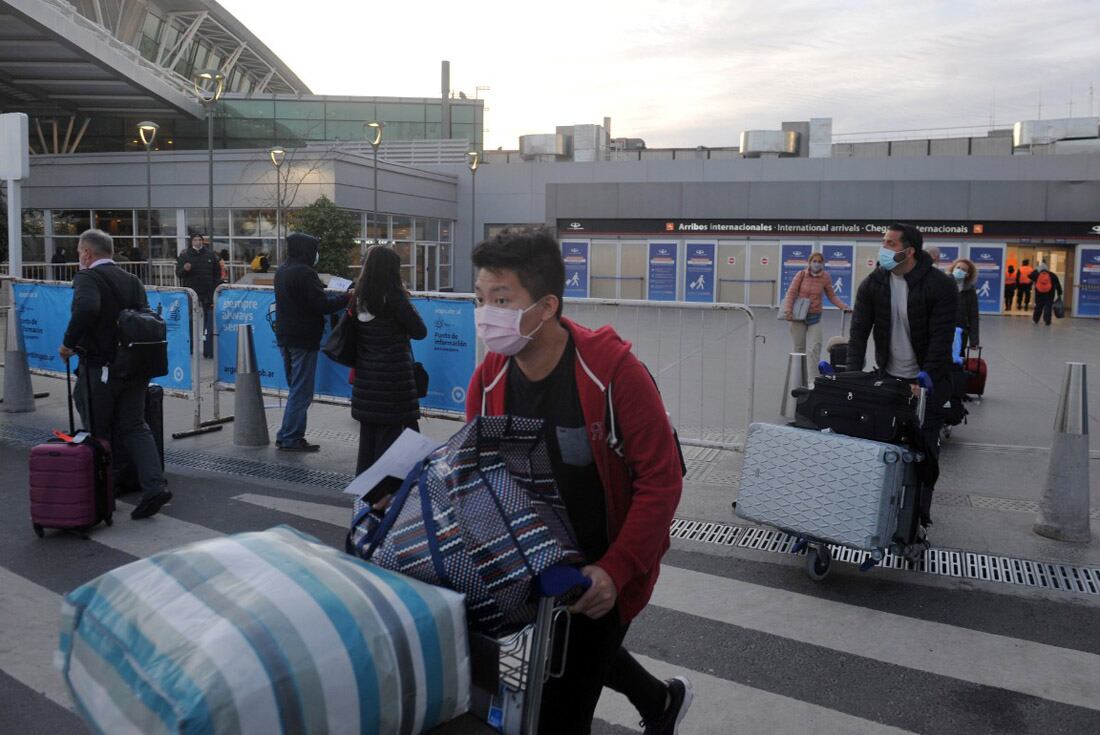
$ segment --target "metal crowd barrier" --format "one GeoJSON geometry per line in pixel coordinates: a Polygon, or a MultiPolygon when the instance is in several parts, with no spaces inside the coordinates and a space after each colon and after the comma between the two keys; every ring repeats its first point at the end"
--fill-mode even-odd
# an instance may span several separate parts
{"type": "Polygon", "coordinates": [[[609,323],[621,337],[631,343],[634,354],[647,365],[658,385],[673,424],[683,444],[724,449],[742,449],[745,434],[754,414],[755,358],[757,335],[754,311],[744,304],[677,302],[655,302],[639,300],[565,298],[565,316],[593,329],[609,323]]]}
{"type": "MultiPolygon", "coordinates": [[[[194,417],[192,430],[172,433],[173,438],[182,438],[206,431],[201,416],[202,406],[201,389],[201,352],[203,332],[203,315],[202,308],[194,291],[188,288],[172,287],[146,286],[146,291],[169,293],[184,293],[187,299],[190,316],[191,336],[190,362],[191,366],[191,389],[185,390],[164,387],[165,395],[192,400],[194,407],[194,417]]],[[[53,281],[41,279],[15,278],[0,275],[0,280],[7,282],[4,287],[10,293],[11,284],[38,284],[52,286],[66,286],[71,288],[71,281],[53,281]]],[[[31,367],[30,373],[47,377],[65,379],[65,372],[31,367]]],[[[68,323],[69,314],[57,315],[58,319],[68,323]]],[[[0,320],[0,328],[6,329],[6,320],[0,320]]],[[[14,308],[14,304],[8,304],[3,308],[14,308]]],[[[60,346],[59,342],[49,348],[54,349],[60,346]]],[[[14,294],[10,296],[14,303],[14,294]]]]}

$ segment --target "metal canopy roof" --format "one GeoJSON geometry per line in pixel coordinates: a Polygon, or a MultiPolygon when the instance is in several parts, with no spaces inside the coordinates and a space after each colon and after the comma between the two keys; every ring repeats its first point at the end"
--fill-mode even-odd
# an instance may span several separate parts
{"type": "Polygon", "coordinates": [[[0,109],[38,114],[91,114],[100,113],[202,117],[203,110],[191,89],[181,78],[173,78],[140,56],[137,51],[114,38],[107,29],[83,17],[66,3],[37,0],[0,0],[0,109]]]}

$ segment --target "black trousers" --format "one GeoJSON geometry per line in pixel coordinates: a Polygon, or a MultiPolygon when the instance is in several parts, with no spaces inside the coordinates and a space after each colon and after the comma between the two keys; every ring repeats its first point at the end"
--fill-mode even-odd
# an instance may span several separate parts
{"type": "Polygon", "coordinates": [[[1013,301],[1017,288],[1017,284],[1006,284],[1004,288],[1004,298],[1005,310],[1010,310],[1012,306],[1013,301]]]}
{"type": "Polygon", "coordinates": [[[357,476],[375,463],[403,432],[406,427],[419,432],[418,422],[414,421],[408,424],[393,424],[360,422],[360,432],[356,471],[357,476]]]}
{"type": "Polygon", "coordinates": [[[668,687],[646,670],[621,646],[630,624],[620,624],[617,607],[597,621],[579,614],[572,617],[566,652],[566,668],[562,677],[549,680],[543,689],[539,731],[543,735],[556,735],[560,733],[583,735],[590,733],[594,712],[604,685],[626,695],[645,720],[654,720],[664,711],[668,687]]]}
{"type": "Polygon", "coordinates": [[[133,466],[144,498],[152,497],[166,488],[158,450],[152,433],[145,421],[145,400],[148,381],[144,379],[119,380],[108,376],[108,383],[101,381],[103,366],[90,363],[82,363],[79,370],[74,399],[84,427],[88,428],[87,383],[91,381],[92,415],[95,424],[90,428],[94,436],[110,441],[113,465],[120,469],[128,464],[133,466]]]}
{"type": "Polygon", "coordinates": [[[1034,323],[1038,323],[1041,316],[1046,325],[1052,324],[1052,307],[1054,300],[1053,292],[1043,294],[1037,294],[1032,318],[1034,323]]]}
{"type": "Polygon", "coordinates": [[[1021,306],[1026,308],[1030,306],[1032,287],[1030,283],[1026,285],[1021,284],[1017,286],[1017,307],[1021,306]]]}

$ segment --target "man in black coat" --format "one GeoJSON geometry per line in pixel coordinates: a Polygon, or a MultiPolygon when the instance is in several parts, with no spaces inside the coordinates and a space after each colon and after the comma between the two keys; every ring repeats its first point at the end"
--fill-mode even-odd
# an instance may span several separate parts
{"type": "Polygon", "coordinates": [[[932,490],[938,475],[939,434],[944,419],[937,409],[951,397],[950,370],[958,294],[953,279],[941,271],[923,249],[923,236],[915,226],[904,224],[892,224],[884,235],[879,255],[879,266],[858,286],[849,339],[848,370],[863,370],[868,337],[874,333],[876,368],[885,374],[912,382],[915,395],[920,391],[916,382],[920,373],[925,373],[932,383],[921,433],[926,452],[930,455],[922,478],[927,489],[923,494],[922,521],[927,525],[932,490]]]}
{"type": "Polygon", "coordinates": [[[173,496],[167,489],[154,437],[144,419],[147,379],[140,377],[121,379],[111,373],[110,366],[115,357],[117,341],[117,318],[122,309],[149,306],[141,280],[113,263],[113,240],[107,233],[94,229],[83,232],[78,241],[77,252],[80,270],[73,277],[72,314],[58,353],[67,361],[80,349],[80,360],[76,390],[76,402],[85,427],[89,427],[94,436],[109,440],[118,466],[128,460],[135,469],[142,492],[141,500],[131,515],[135,520],[155,515],[173,496]],[[94,427],[89,423],[86,399],[90,386],[94,427]]]}
{"type": "Polygon", "coordinates": [[[205,246],[202,234],[193,234],[190,238],[190,245],[177,258],[176,273],[181,286],[194,290],[203,308],[204,321],[203,357],[209,358],[213,357],[213,346],[212,339],[214,291],[221,281],[221,269],[218,257],[209,247],[205,246]]]}
{"type": "Polygon", "coordinates": [[[326,291],[314,268],[319,258],[319,239],[306,234],[292,233],[286,237],[288,255],[285,263],[277,269],[274,281],[276,308],[275,330],[278,344],[283,357],[289,392],[281,426],[276,437],[276,447],[283,451],[311,452],[320,450],[318,445],[308,443],[305,438],[308,409],[313,399],[317,359],[324,328],[324,317],[347,307],[354,291],[349,289],[347,294],[326,291]]]}

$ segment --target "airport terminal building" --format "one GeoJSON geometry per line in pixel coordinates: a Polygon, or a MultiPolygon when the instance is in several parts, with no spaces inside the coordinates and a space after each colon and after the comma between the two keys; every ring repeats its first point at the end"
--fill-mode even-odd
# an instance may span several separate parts
{"type": "Polygon", "coordinates": [[[1068,313],[1100,318],[1100,120],[1092,116],[1065,121],[1020,121],[1013,130],[961,138],[836,143],[822,120],[785,124],[778,131],[745,131],[738,147],[648,150],[635,139],[611,139],[607,126],[579,125],[522,141],[517,151],[483,151],[484,102],[451,92],[445,66],[438,99],[316,96],[264,44],[214,1],[149,2],[140,13],[93,0],[0,0],[0,112],[25,112],[30,118],[31,176],[22,182],[24,275],[54,276],[49,264],[88,226],[102,227],[120,239],[120,249],[150,263],[151,279],[171,279],[171,263],[191,232],[212,235],[215,249],[229,251],[232,277],[239,277],[256,251],[279,252],[275,222],[323,195],[355,215],[360,243],[390,241],[401,255],[410,289],[468,291],[473,280],[468,257],[473,242],[507,226],[541,224],[556,226],[563,244],[572,295],[624,299],[723,301],[774,306],[810,252],[819,249],[845,300],[873,265],[882,229],[892,221],[913,222],[939,247],[945,266],[955,257],[970,257],[978,265],[983,312],[1001,312],[1004,268],[1012,262],[1045,260],[1064,280],[1068,313]],[[204,107],[191,79],[202,69],[220,70],[226,90],[217,102],[204,107]],[[161,126],[148,153],[138,138],[137,124],[148,119],[161,126]],[[372,149],[370,121],[385,123],[382,143],[372,149]],[[482,155],[476,173],[468,168],[467,150],[482,155]],[[273,166],[272,146],[286,151],[279,168],[273,166]],[[213,222],[208,211],[212,178],[213,222]]]}

